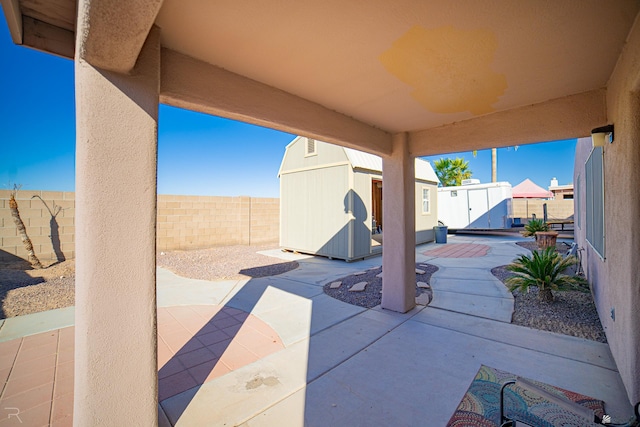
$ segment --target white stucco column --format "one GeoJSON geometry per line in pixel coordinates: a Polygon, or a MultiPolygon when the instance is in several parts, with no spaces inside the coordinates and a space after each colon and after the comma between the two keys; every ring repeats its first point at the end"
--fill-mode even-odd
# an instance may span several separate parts
{"type": "Polygon", "coordinates": [[[159,30],[154,28],[148,36],[134,69],[127,75],[101,70],[78,58],[75,65],[77,134],[76,155],[76,278],[74,426],[150,426],[157,425],[157,361],[155,273],[157,131],[159,95],[160,40],[159,30]]]}
{"type": "Polygon", "coordinates": [[[415,160],[410,156],[408,148],[408,133],[401,133],[393,136],[393,151],[391,156],[383,158],[383,282],[382,307],[399,312],[406,312],[415,307],[415,160]]]}

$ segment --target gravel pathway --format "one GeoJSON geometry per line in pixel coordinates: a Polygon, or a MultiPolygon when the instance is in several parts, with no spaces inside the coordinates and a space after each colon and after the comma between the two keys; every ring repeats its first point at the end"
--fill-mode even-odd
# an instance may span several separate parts
{"type": "MultiPolygon", "coordinates": [[[[382,267],[367,270],[364,274],[355,275],[353,274],[331,282],[324,285],[323,289],[326,294],[341,301],[354,305],[367,308],[371,308],[381,304],[382,294],[382,278],[376,276],[382,272],[382,267]],[[364,291],[360,292],[353,292],[349,290],[354,284],[361,282],[366,282],[368,283],[364,291]],[[341,282],[341,286],[335,289],[331,289],[331,283],[341,282]]],[[[433,273],[437,271],[438,267],[430,264],[422,263],[416,265],[416,268],[424,271],[424,275],[416,273],[416,282],[422,282],[430,284],[430,279],[433,273]]],[[[416,286],[416,297],[426,292],[430,292],[430,289],[420,288],[416,286]]]]}

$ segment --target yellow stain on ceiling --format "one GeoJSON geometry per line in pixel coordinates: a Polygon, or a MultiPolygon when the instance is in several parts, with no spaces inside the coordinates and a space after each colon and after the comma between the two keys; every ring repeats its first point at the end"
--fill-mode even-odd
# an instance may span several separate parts
{"type": "Polygon", "coordinates": [[[492,71],[491,66],[494,59],[497,43],[496,37],[491,31],[482,29],[472,30],[461,30],[450,26],[428,29],[419,26],[415,26],[392,44],[392,47],[380,55],[379,59],[386,69],[400,80],[414,88],[410,95],[430,111],[437,113],[456,113],[468,111],[475,115],[490,113],[495,110],[492,105],[503,95],[507,87],[506,75],[492,71]]]}

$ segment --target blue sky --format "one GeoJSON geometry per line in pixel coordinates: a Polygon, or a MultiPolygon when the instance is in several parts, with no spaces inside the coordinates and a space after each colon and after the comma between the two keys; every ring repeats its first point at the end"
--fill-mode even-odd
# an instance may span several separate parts
{"type": "MultiPolygon", "coordinates": [[[[0,188],[7,188],[14,183],[21,184],[24,189],[75,191],[75,119],[73,62],[29,49],[13,45],[5,22],[0,22],[0,95],[0,188]]],[[[161,105],[160,110],[158,158],[158,193],[163,194],[188,194],[230,196],[279,197],[277,173],[286,145],[293,139],[293,135],[229,120],[161,105]]],[[[541,186],[547,187],[552,177],[557,177],[561,185],[571,183],[576,140],[530,145],[498,150],[498,180],[517,184],[528,177],[541,186]]],[[[490,182],[490,150],[483,150],[474,158],[471,153],[447,154],[446,158],[460,156],[469,162],[474,177],[484,182],[490,182]]],[[[434,156],[426,159],[434,160],[444,156],[434,156]]]]}

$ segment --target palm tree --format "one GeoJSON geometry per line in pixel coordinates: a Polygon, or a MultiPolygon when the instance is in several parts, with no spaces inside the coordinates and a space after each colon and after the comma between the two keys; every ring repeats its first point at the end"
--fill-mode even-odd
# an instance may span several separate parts
{"type": "Polygon", "coordinates": [[[434,164],[435,173],[440,181],[442,186],[458,186],[462,184],[462,180],[471,178],[472,174],[471,170],[469,170],[469,163],[462,158],[448,159],[450,158],[442,158],[435,161],[434,164]]]}
{"type": "Polygon", "coordinates": [[[491,151],[491,159],[492,163],[491,172],[491,182],[497,182],[497,148],[492,148],[491,151]]]}
{"type": "Polygon", "coordinates": [[[573,290],[586,291],[586,280],[579,276],[570,276],[563,273],[568,267],[577,264],[578,260],[575,256],[562,257],[553,246],[542,250],[533,250],[532,256],[522,255],[505,268],[516,274],[505,281],[511,291],[518,290],[526,293],[532,285],[539,289],[538,299],[543,302],[552,302],[554,298],[552,291],[573,290]]]}
{"type": "Polygon", "coordinates": [[[15,199],[17,192],[20,188],[20,186],[14,184],[13,189],[10,194],[9,204],[10,212],[19,234],[27,252],[29,261],[33,268],[41,269],[44,268],[43,266],[35,254],[32,243],[27,234],[26,229],[19,213],[17,202],[15,199]]]}

